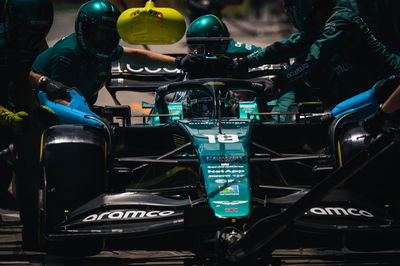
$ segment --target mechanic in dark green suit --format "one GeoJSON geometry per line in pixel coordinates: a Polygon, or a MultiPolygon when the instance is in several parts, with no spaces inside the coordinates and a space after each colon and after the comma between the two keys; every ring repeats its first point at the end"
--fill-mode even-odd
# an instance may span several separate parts
{"type": "MultiPolygon", "coordinates": [[[[200,17],[193,21],[189,26],[186,35],[190,51],[200,54],[204,51],[200,51],[208,44],[194,45],[189,42],[190,38],[203,37],[218,37],[229,38],[229,42],[225,44],[218,44],[216,48],[213,48],[217,54],[242,54],[251,53],[262,50],[262,48],[258,46],[250,44],[238,42],[232,38],[226,24],[220,19],[214,15],[209,14],[200,17]]],[[[269,103],[271,105],[275,105],[272,110],[274,112],[285,112],[289,106],[294,103],[294,93],[290,91],[284,94],[274,101],[269,103]]]]}
{"type": "MultiPolygon", "coordinates": [[[[0,149],[4,149],[11,143],[15,142],[17,135],[23,134],[27,124],[28,113],[34,110],[37,105],[34,95],[29,86],[28,80],[30,68],[34,59],[39,53],[47,48],[45,37],[51,27],[53,18],[53,8],[50,0],[9,0],[5,9],[4,17],[5,23],[0,23],[0,137],[0,149]]],[[[0,161],[0,207],[14,207],[8,190],[13,174],[12,166],[6,161],[0,161]],[[5,206],[8,203],[12,205],[5,206]]]]}
{"type": "Polygon", "coordinates": [[[173,57],[146,50],[133,48],[123,47],[119,45],[120,37],[117,32],[116,25],[120,12],[116,6],[109,1],[101,0],[92,0],[82,5],[77,14],[75,25],[75,32],[59,41],[53,46],[39,55],[32,66],[31,77],[32,86],[45,91],[50,100],[60,99],[67,100],[67,102],[59,101],[61,103],[67,104],[68,100],[66,90],[73,87],[77,88],[86,99],[90,105],[94,104],[97,98],[98,92],[104,84],[111,76],[111,62],[117,60],[137,66],[162,67],[166,67],[170,66],[184,68],[186,57],[178,61],[173,57]]]}
{"type": "MultiPolygon", "coordinates": [[[[192,22],[189,26],[186,33],[186,39],[190,38],[201,37],[221,37],[230,38],[228,45],[219,45],[217,52],[224,53],[251,53],[262,49],[263,48],[254,45],[242,43],[236,41],[230,37],[230,33],[225,23],[220,19],[216,16],[211,14],[207,14],[199,17],[192,22]]],[[[193,51],[200,48],[188,43],[188,46],[191,51],[193,51]]],[[[207,44],[201,45],[203,46],[207,44]]]]}
{"type": "Polygon", "coordinates": [[[376,39],[362,19],[347,7],[348,3],[342,1],[324,0],[285,0],[285,6],[291,20],[299,31],[293,34],[284,40],[276,42],[262,50],[237,61],[236,68],[253,67],[267,63],[277,63],[294,57],[296,62],[274,79],[274,91],[278,93],[295,88],[297,101],[322,100],[328,107],[334,105],[341,101],[369,88],[377,81],[383,79],[400,68],[400,57],[394,54],[389,53],[385,46],[376,39]]]}
{"type": "Polygon", "coordinates": [[[35,226],[29,227],[34,224],[35,217],[34,213],[36,209],[31,207],[36,205],[35,173],[39,171],[38,149],[31,140],[35,138],[28,122],[29,117],[37,117],[44,109],[39,107],[29,83],[29,74],[32,63],[38,54],[48,48],[45,38],[53,23],[53,6],[51,0],[8,0],[5,9],[4,17],[5,23],[0,24],[0,149],[6,148],[11,143],[15,144],[18,157],[13,169],[6,161],[0,161],[0,207],[14,207],[11,200],[11,195],[7,192],[14,170],[16,182],[18,207],[23,228],[22,234],[24,243],[22,248],[27,249],[26,244],[37,229],[35,226]]]}

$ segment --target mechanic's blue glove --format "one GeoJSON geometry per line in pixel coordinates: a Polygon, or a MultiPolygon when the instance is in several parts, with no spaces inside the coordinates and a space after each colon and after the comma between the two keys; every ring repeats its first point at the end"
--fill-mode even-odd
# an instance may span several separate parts
{"type": "Polygon", "coordinates": [[[381,132],[385,122],[387,120],[390,118],[390,115],[385,113],[379,108],[375,113],[369,116],[365,119],[362,122],[362,126],[364,127],[365,131],[369,133],[373,137],[375,137],[381,132]]]}

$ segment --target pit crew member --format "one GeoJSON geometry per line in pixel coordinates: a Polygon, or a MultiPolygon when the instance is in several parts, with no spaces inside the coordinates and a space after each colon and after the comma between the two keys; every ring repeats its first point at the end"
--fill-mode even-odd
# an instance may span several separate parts
{"type": "Polygon", "coordinates": [[[294,25],[299,31],[293,34],[286,39],[276,42],[260,51],[252,54],[242,59],[237,59],[235,68],[239,69],[256,66],[268,63],[278,63],[295,57],[295,62],[282,73],[274,79],[273,91],[279,94],[288,90],[295,88],[297,101],[321,100],[329,109],[341,101],[357,94],[369,88],[377,81],[385,78],[400,69],[400,56],[389,53],[386,47],[376,39],[362,19],[358,16],[348,7],[346,2],[341,0],[285,0],[284,2],[287,13],[294,25]]]}
{"type": "MultiPolygon", "coordinates": [[[[200,17],[193,21],[189,26],[186,35],[187,42],[191,53],[199,54],[203,54],[205,49],[216,54],[241,54],[252,53],[261,50],[262,48],[258,46],[250,44],[238,42],[231,37],[228,29],[225,23],[215,15],[209,14],[200,17]],[[190,38],[195,38],[198,37],[220,37],[229,38],[229,42],[225,43],[208,45],[207,43],[194,45],[189,42],[190,38]]],[[[288,106],[294,103],[294,93],[290,91],[284,94],[274,101],[269,103],[271,105],[275,105],[272,110],[274,112],[285,112],[288,106]]],[[[239,98],[246,98],[245,92],[235,92],[235,96],[239,98]]]]}
{"type": "Polygon", "coordinates": [[[120,12],[116,6],[109,1],[101,0],[92,0],[82,5],[79,10],[75,22],[75,32],[60,40],[52,47],[40,54],[36,59],[32,67],[30,76],[32,86],[45,91],[50,100],[62,99],[66,101],[60,103],[68,104],[68,99],[67,90],[73,87],[77,88],[86,99],[89,105],[93,105],[97,98],[98,92],[111,75],[111,62],[117,60],[128,63],[135,66],[164,67],[170,66],[184,68],[190,58],[184,58],[177,60],[173,57],[146,50],[119,46],[120,37],[117,32],[116,25],[120,12]]]}
{"type": "MultiPolygon", "coordinates": [[[[34,210],[26,207],[26,203],[35,202],[35,178],[34,171],[39,170],[37,157],[33,155],[38,149],[32,146],[30,140],[34,138],[30,130],[28,133],[28,116],[36,117],[47,112],[54,117],[49,110],[39,107],[29,83],[29,76],[31,65],[38,54],[48,48],[45,38],[53,23],[53,6],[51,0],[8,0],[5,7],[4,23],[0,24],[0,89],[0,148],[6,148],[10,143],[14,143],[18,154],[14,169],[16,182],[18,207],[23,228],[22,232],[23,242],[23,248],[27,249],[27,243],[32,243],[33,233],[37,227],[29,227],[34,210]]],[[[8,192],[8,190],[13,173],[11,166],[5,161],[0,161],[0,204],[4,207],[17,207],[8,192]]]]}

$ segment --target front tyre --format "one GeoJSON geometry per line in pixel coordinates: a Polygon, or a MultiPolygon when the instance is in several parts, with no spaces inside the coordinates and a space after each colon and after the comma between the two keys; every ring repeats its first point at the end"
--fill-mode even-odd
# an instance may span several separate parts
{"type": "Polygon", "coordinates": [[[49,128],[43,136],[41,155],[41,160],[43,168],[42,183],[39,190],[38,202],[39,206],[39,242],[42,249],[48,253],[65,256],[82,256],[95,255],[103,249],[103,239],[93,239],[61,240],[58,236],[61,230],[60,224],[68,221],[68,214],[92,199],[105,192],[105,180],[107,147],[104,132],[100,129],[88,126],[70,125],[61,125],[49,128]]]}

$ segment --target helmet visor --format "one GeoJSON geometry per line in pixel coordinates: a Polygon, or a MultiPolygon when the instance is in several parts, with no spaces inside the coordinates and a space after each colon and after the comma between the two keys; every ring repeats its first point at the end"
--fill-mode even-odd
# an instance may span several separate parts
{"type": "Polygon", "coordinates": [[[94,48],[98,53],[106,55],[110,55],[114,51],[118,45],[120,40],[120,37],[115,27],[112,27],[105,25],[88,24],[83,30],[83,36],[85,36],[86,41],[88,45],[94,48]]]}

